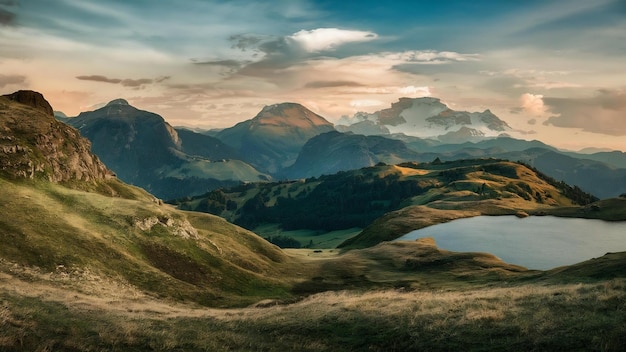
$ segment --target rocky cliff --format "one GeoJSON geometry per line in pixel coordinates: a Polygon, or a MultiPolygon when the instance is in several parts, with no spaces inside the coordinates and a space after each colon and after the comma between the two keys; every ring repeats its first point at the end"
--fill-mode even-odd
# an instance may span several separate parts
{"type": "Polygon", "coordinates": [[[54,118],[52,108],[40,93],[29,91],[20,91],[12,94],[0,97],[0,175],[12,178],[40,178],[55,182],[82,181],[93,181],[115,177],[113,173],[91,152],[91,146],[89,141],[81,136],[77,130],[58,121],[54,118]]]}

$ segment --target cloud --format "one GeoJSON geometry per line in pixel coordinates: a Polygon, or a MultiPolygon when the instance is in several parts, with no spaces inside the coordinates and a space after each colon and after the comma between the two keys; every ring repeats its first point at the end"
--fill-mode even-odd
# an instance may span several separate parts
{"type": "Polygon", "coordinates": [[[520,96],[520,107],[522,111],[534,116],[545,116],[547,112],[547,109],[544,103],[543,99],[543,95],[537,94],[525,93],[520,96]]]}
{"type": "Polygon", "coordinates": [[[556,115],[549,118],[545,123],[553,126],[571,128],[579,128],[585,131],[610,135],[615,136],[622,136],[626,135],[626,90],[599,90],[596,96],[588,98],[543,98],[543,102],[547,106],[549,111],[556,115]]]}
{"type": "Polygon", "coordinates": [[[120,84],[125,87],[138,88],[148,84],[160,83],[171,78],[168,76],[160,76],[154,79],[143,78],[141,79],[127,79],[109,78],[105,76],[99,75],[90,75],[86,76],[77,76],[76,78],[80,80],[92,81],[105,83],[116,84],[120,84]]]}
{"type": "Polygon", "coordinates": [[[207,60],[191,59],[192,62],[197,65],[218,66],[234,69],[237,69],[251,62],[249,61],[242,61],[233,59],[215,60],[207,60]]]}
{"type": "Polygon", "coordinates": [[[6,86],[11,85],[15,85],[24,84],[26,81],[26,77],[21,75],[6,75],[0,74],[0,88],[4,88],[6,86]]]}
{"type": "Polygon", "coordinates": [[[12,0],[0,0],[0,26],[10,26],[14,24],[16,16],[15,12],[9,7],[15,7],[17,4],[17,2],[12,0]]]}
{"type": "Polygon", "coordinates": [[[350,106],[359,108],[364,107],[370,107],[384,105],[385,103],[379,100],[367,99],[356,99],[358,100],[353,100],[350,102],[350,106]]]}
{"type": "Polygon", "coordinates": [[[366,85],[353,81],[336,80],[338,81],[313,81],[309,82],[304,85],[305,88],[315,88],[313,89],[322,88],[345,87],[362,87],[366,85]]]}
{"type": "Polygon", "coordinates": [[[422,87],[417,87],[410,85],[412,86],[409,86],[398,88],[398,92],[403,95],[405,96],[418,97],[424,97],[431,96],[431,92],[429,87],[426,86],[422,87]]]}
{"type": "Polygon", "coordinates": [[[347,43],[356,42],[365,42],[374,40],[379,37],[376,33],[368,31],[350,30],[346,30],[335,28],[317,28],[319,29],[307,30],[302,30],[297,32],[292,35],[287,37],[287,39],[296,42],[307,52],[317,52],[329,50],[333,50],[339,46],[347,43]]]}
{"type": "Polygon", "coordinates": [[[123,80],[119,79],[111,79],[104,76],[98,75],[91,75],[89,76],[77,76],[76,78],[80,80],[84,80],[100,82],[116,84],[120,83],[123,80]]]}
{"type": "Polygon", "coordinates": [[[410,51],[396,52],[383,52],[377,55],[380,57],[387,59],[400,61],[404,63],[431,64],[440,64],[453,62],[476,61],[480,60],[480,55],[476,54],[464,54],[456,52],[448,51],[420,50],[408,50],[410,51]]]}

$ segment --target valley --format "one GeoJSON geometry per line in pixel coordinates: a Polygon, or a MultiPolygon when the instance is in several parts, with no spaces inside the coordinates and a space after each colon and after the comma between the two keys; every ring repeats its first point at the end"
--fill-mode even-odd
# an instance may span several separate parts
{"type": "Polygon", "coordinates": [[[311,140],[290,139],[279,156],[258,148],[260,159],[237,160],[245,150],[190,131],[178,133],[161,119],[116,99],[101,109],[72,118],[77,130],[54,118],[46,98],[35,92],[19,92],[13,97],[0,97],[0,161],[0,349],[4,351],[95,350],[231,350],[302,351],[506,349],[529,350],[619,350],[626,343],[624,326],[626,293],[625,252],[607,254],[572,265],[541,271],[507,263],[490,253],[449,251],[439,247],[433,238],[390,242],[412,230],[457,219],[482,215],[553,216],[626,220],[626,198],[616,196],[602,200],[578,187],[557,180],[526,163],[483,156],[453,160],[409,150],[404,142],[317,130],[329,128],[323,119],[291,104],[269,106],[246,125],[223,133],[244,141],[246,131],[264,131],[252,145],[259,146],[270,131],[288,131],[291,120],[298,133],[312,132],[311,140]],[[354,153],[325,155],[371,155],[346,169],[339,168],[296,179],[280,179],[278,170],[289,162],[315,165],[300,152],[326,138],[334,141],[330,150],[358,147],[354,153]],[[263,159],[274,160],[253,182],[242,182],[240,173],[209,167],[211,163],[227,163],[241,170],[259,170],[263,159]],[[124,182],[126,177],[153,185],[185,194],[167,202],[141,188],[124,182]],[[262,237],[298,241],[300,249],[283,249],[262,237]],[[214,190],[205,182],[229,180],[214,190]]]}

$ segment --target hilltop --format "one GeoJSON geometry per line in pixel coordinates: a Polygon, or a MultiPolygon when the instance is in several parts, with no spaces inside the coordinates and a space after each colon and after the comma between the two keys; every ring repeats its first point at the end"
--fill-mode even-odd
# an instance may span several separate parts
{"type": "Polygon", "coordinates": [[[111,187],[115,175],[91,151],[91,144],[74,129],[59,122],[53,117],[51,107],[40,93],[29,91],[21,91],[11,95],[0,97],[0,128],[2,132],[0,139],[0,175],[12,179],[41,179],[72,186],[86,188],[102,188],[102,191],[115,192],[111,187]]]}

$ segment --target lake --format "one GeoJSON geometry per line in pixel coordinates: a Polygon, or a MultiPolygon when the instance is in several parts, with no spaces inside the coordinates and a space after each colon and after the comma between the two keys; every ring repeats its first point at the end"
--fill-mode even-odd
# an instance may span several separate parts
{"type": "Polygon", "coordinates": [[[433,237],[440,248],[452,251],[469,252],[485,252],[493,254],[506,262],[523,266],[532,269],[546,270],[561,266],[574,264],[612,252],[626,251],[626,222],[610,222],[599,220],[572,218],[562,218],[550,216],[533,216],[525,218],[519,218],[515,216],[480,216],[476,217],[460,219],[410,232],[396,240],[410,241],[424,237],[433,237]]]}

